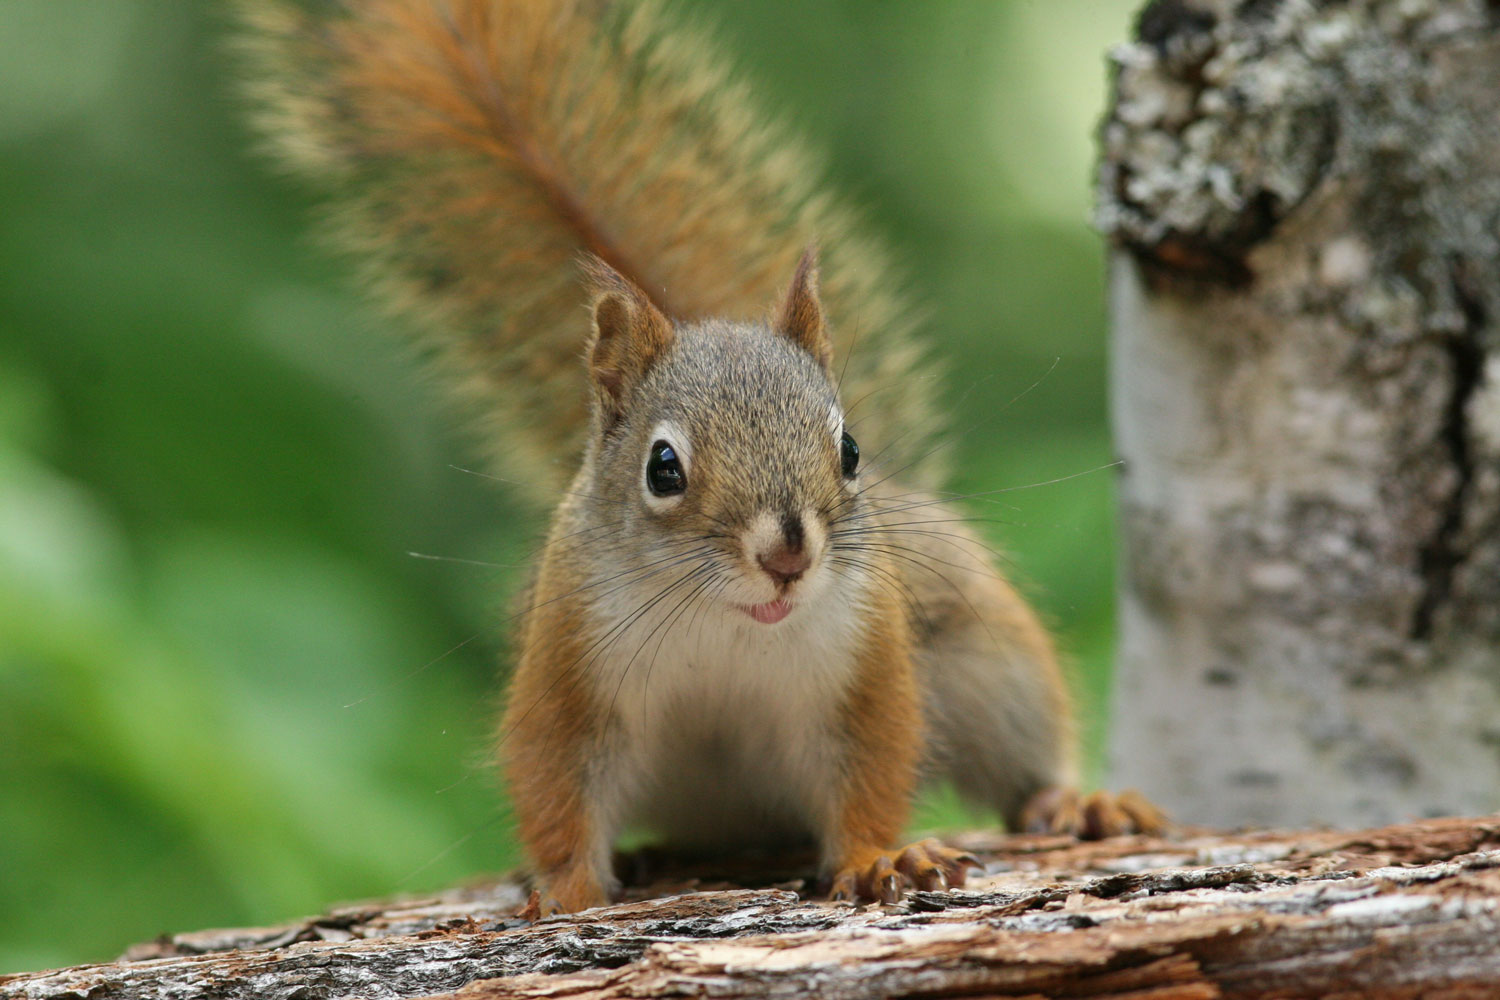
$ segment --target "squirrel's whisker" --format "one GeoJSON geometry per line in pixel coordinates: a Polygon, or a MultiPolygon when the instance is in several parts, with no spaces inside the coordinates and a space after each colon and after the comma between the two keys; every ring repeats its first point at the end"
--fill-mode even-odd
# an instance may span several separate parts
{"type": "Polygon", "coordinates": [[[502,745],[524,723],[531,713],[561,681],[570,676],[582,665],[584,673],[597,660],[599,655],[606,650],[642,616],[673,590],[687,580],[686,576],[673,581],[609,628],[586,647],[582,653],[558,673],[551,683],[525,712],[503,735],[497,747],[502,745]]]}
{"type": "MultiPolygon", "coordinates": [[[[585,584],[566,592],[536,603],[512,615],[501,624],[512,622],[558,601],[628,577],[644,574],[641,578],[648,579],[671,569],[671,564],[649,573],[644,572],[653,567],[660,567],[664,563],[675,564],[694,556],[714,551],[713,546],[702,546],[698,549],[687,552],[674,552],[652,561],[585,584]]],[[[625,582],[594,596],[606,596],[636,582],[627,578],[625,582]]],[[[683,544],[698,542],[698,538],[685,540],[683,544]]]]}
{"type": "MultiPolygon", "coordinates": [[[[450,463],[449,468],[469,475],[488,480],[528,488],[529,484],[493,474],[471,469],[450,463]]],[[[616,498],[609,498],[565,489],[559,491],[559,495],[579,498],[601,503],[623,505],[630,502],[616,498]]]]}
{"type": "Polygon", "coordinates": [[[988,568],[977,570],[936,559],[928,553],[908,547],[879,543],[867,545],[868,550],[882,552],[931,573],[949,587],[968,609],[998,649],[1003,648],[990,628],[989,624],[974,605],[963,588],[959,586],[948,576],[930,564],[935,561],[962,571],[976,574],[987,579],[993,574],[988,568]]]}
{"type": "Polygon", "coordinates": [[[354,708],[374,697],[382,691],[399,684],[405,683],[474,641],[482,636],[485,631],[481,631],[456,644],[437,656],[412,669],[401,677],[388,680],[355,701],[342,705],[344,709],[354,708]]]}
{"type": "MultiPolygon", "coordinates": [[[[1013,558],[1002,550],[997,549],[975,536],[961,533],[935,530],[928,528],[916,528],[884,526],[855,529],[861,535],[867,533],[873,536],[878,536],[883,533],[898,534],[907,534],[933,538],[939,542],[967,552],[963,543],[980,547],[997,561],[1010,565],[1014,564],[1013,558]]],[[[941,520],[932,523],[946,523],[941,520]]],[[[924,522],[913,522],[919,524],[924,522]]]]}
{"type": "MultiPolygon", "coordinates": [[[[702,571],[708,578],[699,582],[670,609],[641,641],[621,671],[621,676],[611,700],[609,715],[613,714],[614,706],[630,672],[640,654],[651,641],[665,627],[670,627],[670,623],[679,615],[684,606],[713,582],[713,567],[705,565],[682,581],[685,582],[702,571]]],[[[648,663],[645,687],[648,693],[651,670],[648,663]]],[[[660,640],[656,648],[659,654],[660,640]]],[[[654,654],[650,663],[654,663],[654,654]]],[[[661,636],[665,640],[665,632],[661,636]]]]}
{"type": "Polygon", "coordinates": [[[459,557],[445,556],[411,551],[407,551],[406,555],[411,558],[427,561],[433,561],[466,565],[484,568],[503,569],[517,569],[526,568],[526,564],[499,563],[459,557]]]}
{"type": "Polygon", "coordinates": [[[957,494],[885,509],[857,517],[867,517],[882,514],[898,513],[902,511],[952,502],[965,501],[1059,484],[1120,466],[1124,463],[1118,460],[1077,472],[1043,481],[1021,485],[963,494],[957,494]]]}

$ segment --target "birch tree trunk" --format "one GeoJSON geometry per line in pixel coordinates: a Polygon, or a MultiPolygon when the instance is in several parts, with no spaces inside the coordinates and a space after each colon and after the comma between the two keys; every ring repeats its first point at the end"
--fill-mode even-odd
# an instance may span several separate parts
{"type": "Polygon", "coordinates": [[[1113,418],[1124,469],[1120,483],[1123,562],[1112,781],[1137,785],[1187,822],[1363,825],[1411,816],[1492,811],[1500,802],[1500,170],[1500,4],[1466,0],[1213,0],[1198,4],[1159,0],[1142,11],[1136,41],[1115,51],[1115,101],[1102,127],[1099,225],[1112,238],[1113,418]]]}

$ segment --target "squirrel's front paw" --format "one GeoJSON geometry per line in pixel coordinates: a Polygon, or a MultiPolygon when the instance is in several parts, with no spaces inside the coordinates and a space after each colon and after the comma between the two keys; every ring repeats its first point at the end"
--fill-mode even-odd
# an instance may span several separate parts
{"type": "Polygon", "coordinates": [[[1119,794],[1097,791],[1085,797],[1076,788],[1051,786],[1035,794],[1022,811],[1019,832],[1065,834],[1088,840],[1133,833],[1159,835],[1166,832],[1170,824],[1165,814],[1136,790],[1128,790],[1119,794]]]}
{"type": "Polygon", "coordinates": [[[602,885],[590,873],[574,871],[547,880],[532,891],[526,905],[519,914],[523,919],[534,920],[559,914],[572,913],[598,906],[608,905],[610,901],[602,885]]]}
{"type": "Polygon", "coordinates": [[[980,866],[979,860],[967,852],[949,848],[933,837],[908,845],[897,857],[896,867],[916,888],[924,890],[939,890],[962,887],[965,883],[967,868],[980,866]]]}
{"type": "Polygon", "coordinates": [[[909,845],[897,853],[874,848],[858,852],[838,870],[833,880],[830,900],[898,902],[908,886],[924,889],[944,889],[963,885],[967,867],[978,867],[979,863],[972,855],[949,848],[932,838],[909,845]]]}

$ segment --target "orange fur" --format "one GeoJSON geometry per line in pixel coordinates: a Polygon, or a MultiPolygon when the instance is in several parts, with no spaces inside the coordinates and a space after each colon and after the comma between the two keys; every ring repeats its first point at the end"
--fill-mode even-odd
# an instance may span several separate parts
{"type": "Polygon", "coordinates": [[[623,416],[631,387],[641,379],[654,361],[668,349],[674,336],[672,324],[650,300],[646,294],[597,258],[591,258],[585,265],[586,278],[593,291],[594,333],[588,344],[589,372],[607,426],[623,416]]]}
{"type": "Polygon", "coordinates": [[[829,339],[818,294],[819,274],[816,251],[810,248],[803,254],[791,283],[773,323],[774,327],[792,339],[818,360],[825,370],[829,370],[832,363],[832,345],[829,339]]]}
{"type": "MultiPolygon", "coordinates": [[[[801,263],[769,324],[829,370],[840,352],[839,391],[846,401],[883,395],[859,415],[857,434],[868,456],[900,443],[916,461],[888,457],[904,479],[872,493],[887,508],[942,519],[951,512],[911,500],[942,485],[929,443],[939,429],[932,404],[936,383],[885,255],[844,208],[817,189],[814,160],[759,112],[725,73],[723,57],[694,33],[665,25],[655,0],[382,0],[304,5],[282,0],[240,0],[261,125],[284,163],[334,187],[331,233],[363,262],[372,285],[394,311],[421,330],[487,423],[481,439],[548,493],[580,456],[584,469],[559,511],[524,627],[501,740],[522,837],[547,897],[542,910],[575,910],[606,901],[608,838],[618,817],[604,816],[611,719],[588,669],[594,592],[582,592],[602,567],[584,495],[617,511],[638,500],[641,454],[595,465],[648,369],[672,350],[677,321],[761,317],[801,252],[801,263]],[[587,324],[577,290],[578,258],[589,256],[595,332],[579,365],[587,324]],[[821,274],[808,245],[828,247],[821,274]]],[[[856,623],[864,641],[847,687],[827,695],[842,738],[839,766],[825,777],[831,810],[809,806],[824,837],[825,866],[845,894],[887,898],[890,878],[931,886],[963,875],[964,858],[933,844],[889,851],[907,818],[924,749],[945,755],[958,785],[1014,820],[1038,786],[1067,780],[1071,722],[1067,694],[1047,634],[964,528],[948,517],[942,532],[907,529],[872,535],[858,555],[879,583],[856,623]],[[939,568],[954,565],[954,544],[981,576],[956,587],[939,568]]],[[[781,445],[800,445],[839,490],[838,443],[823,431],[821,412],[800,424],[779,423],[783,398],[741,421],[769,451],[698,455],[698,482],[724,477],[712,511],[719,524],[769,512],[740,509],[781,445]]],[[[724,399],[694,397],[691,386],[668,386],[654,403],[722,410],[724,399]]],[[[674,527],[685,516],[665,510],[658,523],[674,527]]],[[[750,374],[738,392],[765,391],[750,374]]]]}
{"type": "Polygon", "coordinates": [[[854,681],[841,708],[848,747],[837,811],[837,827],[825,848],[829,867],[842,871],[890,848],[908,819],[924,739],[919,688],[912,660],[911,637],[905,611],[894,596],[882,589],[868,614],[869,630],[854,681]]]}
{"type": "Polygon", "coordinates": [[[240,47],[249,55],[249,87],[266,140],[283,163],[332,189],[328,231],[338,245],[356,254],[381,300],[423,332],[484,424],[479,440],[546,494],[582,450],[586,393],[576,360],[587,322],[578,307],[576,258],[592,253],[646,292],[661,310],[679,320],[756,318],[781,288],[806,246],[823,244],[822,301],[840,354],[859,342],[841,375],[849,399],[880,389],[883,404],[862,418],[861,435],[871,452],[898,439],[915,461],[907,480],[939,486],[942,457],[926,447],[938,430],[931,362],[912,335],[914,311],[903,299],[887,253],[841,201],[818,188],[819,165],[798,140],[762,113],[726,70],[731,63],[707,38],[666,18],[653,0],[364,0],[323,14],[287,0],[237,0],[247,27],[240,47]]]}
{"type": "MultiPolygon", "coordinates": [[[[574,668],[586,656],[587,647],[577,608],[563,601],[548,602],[545,596],[529,617],[523,635],[523,652],[510,687],[507,709],[499,731],[506,775],[518,821],[518,832],[550,900],[548,908],[570,912],[607,902],[606,887],[592,864],[591,847],[597,820],[584,781],[598,741],[600,716],[592,693],[574,668]]],[[[577,583],[556,582],[550,569],[544,568],[542,579],[555,598],[577,588],[577,583]]]]}

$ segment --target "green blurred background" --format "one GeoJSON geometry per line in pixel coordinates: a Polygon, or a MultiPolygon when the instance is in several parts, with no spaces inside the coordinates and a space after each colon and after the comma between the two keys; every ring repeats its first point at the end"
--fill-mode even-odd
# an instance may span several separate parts
{"type": "MultiPolygon", "coordinates": [[[[0,972],[105,959],[156,933],[288,919],[345,898],[433,888],[515,863],[501,796],[481,764],[504,649],[499,610],[513,570],[409,556],[414,552],[499,564],[523,561],[542,525],[495,484],[452,468],[472,463],[437,391],[307,234],[312,198],[251,155],[222,44],[226,19],[217,5],[116,0],[4,0],[0,19],[0,972]]],[[[1133,0],[1017,0],[939,3],[718,1],[696,5],[759,91],[829,153],[831,174],[889,236],[932,314],[931,332],[963,369],[948,389],[958,404],[960,489],[995,489],[1068,477],[1108,462],[1100,241],[1086,228],[1093,126],[1103,106],[1105,46],[1125,36],[1133,0]]],[[[1105,471],[1010,494],[991,530],[1072,654],[1092,747],[1098,747],[1112,638],[1112,477],[1105,471]]],[[[938,795],[921,810],[922,825],[970,821],[938,795]]]]}

